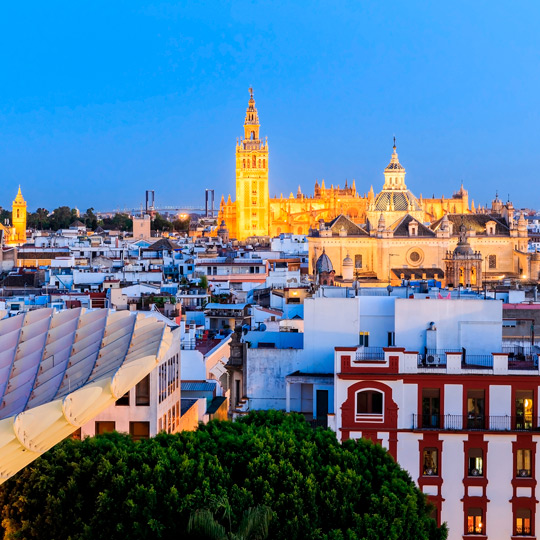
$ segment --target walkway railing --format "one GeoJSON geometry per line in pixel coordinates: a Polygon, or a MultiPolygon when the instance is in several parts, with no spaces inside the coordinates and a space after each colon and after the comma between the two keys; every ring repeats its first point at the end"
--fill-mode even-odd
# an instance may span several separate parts
{"type": "Polygon", "coordinates": [[[537,418],[533,418],[532,415],[512,416],[490,416],[469,414],[463,415],[424,415],[413,414],[413,424],[412,429],[419,430],[425,430],[457,431],[466,430],[497,431],[540,431],[540,426],[537,418]]]}
{"type": "Polygon", "coordinates": [[[382,347],[358,347],[356,354],[356,361],[380,361],[385,359],[384,351],[382,347]]]}

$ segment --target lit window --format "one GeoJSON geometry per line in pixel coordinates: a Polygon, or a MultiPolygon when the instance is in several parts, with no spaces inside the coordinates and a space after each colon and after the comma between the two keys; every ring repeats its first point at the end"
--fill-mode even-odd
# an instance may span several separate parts
{"type": "Polygon", "coordinates": [[[518,390],[516,393],[515,405],[516,425],[516,429],[531,429],[533,426],[533,390],[518,390]]]}
{"type": "Polygon", "coordinates": [[[467,516],[467,534],[483,534],[484,528],[483,517],[483,513],[482,509],[478,508],[469,508],[467,516]]]}
{"type": "Polygon", "coordinates": [[[478,448],[469,449],[468,458],[468,476],[478,476],[480,477],[484,475],[483,470],[483,451],[478,448]]]}
{"type": "Polygon", "coordinates": [[[531,449],[518,449],[516,455],[516,471],[518,477],[531,477],[532,470],[531,469],[531,449]]]}
{"type": "Polygon", "coordinates": [[[357,393],[357,414],[382,415],[383,411],[383,393],[373,390],[365,390],[357,393]]]}
{"type": "Polygon", "coordinates": [[[424,448],[422,456],[422,474],[425,476],[438,476],[438,452],[436,448],[424,448]]]}
{"type": "Polygon", "coordinates": [[[515,524],[515,535],[531,535],[531,513],[530,509],[521,508],[516,511],[515,524]]]}

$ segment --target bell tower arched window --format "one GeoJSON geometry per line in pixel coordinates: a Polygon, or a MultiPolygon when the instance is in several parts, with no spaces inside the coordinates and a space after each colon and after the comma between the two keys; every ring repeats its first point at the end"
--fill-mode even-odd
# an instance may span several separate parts
{"type": "Polygon", "coordinates": [[[256,157],[257,156],[253,155],[252,160],[252,167],[255,168],[256,168],[256,157]]]}

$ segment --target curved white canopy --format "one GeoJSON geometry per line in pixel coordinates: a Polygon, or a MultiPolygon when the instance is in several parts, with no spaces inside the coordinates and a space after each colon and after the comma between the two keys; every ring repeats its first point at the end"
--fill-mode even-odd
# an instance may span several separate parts
{"type": "Polygon", "coordinates": [[[43,308],[0,321],[0,484],[108,407],[146,376],[157,364],[170,347],[172,340],[170,329],[161,321],[126,311],[114,312],[107,309],[85,310],[81,308],[56,312],[49,308],[43,308]]]}

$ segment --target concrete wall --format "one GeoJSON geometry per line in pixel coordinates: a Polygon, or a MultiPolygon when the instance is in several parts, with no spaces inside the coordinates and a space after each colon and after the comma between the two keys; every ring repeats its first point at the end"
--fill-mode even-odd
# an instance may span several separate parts
{"type": "Polygon", "coordinates": [[[422,351],[426,345],[426,331],[432,321],[437,329],[437,349],[457,349],[465,347],[469,354],[487,354],[499,351],[501,347],[502,337],[502,302],[464,299],[443,300],[439,299],[396,299],[395,308],[395,345],[413,351],[422,351]]]}

